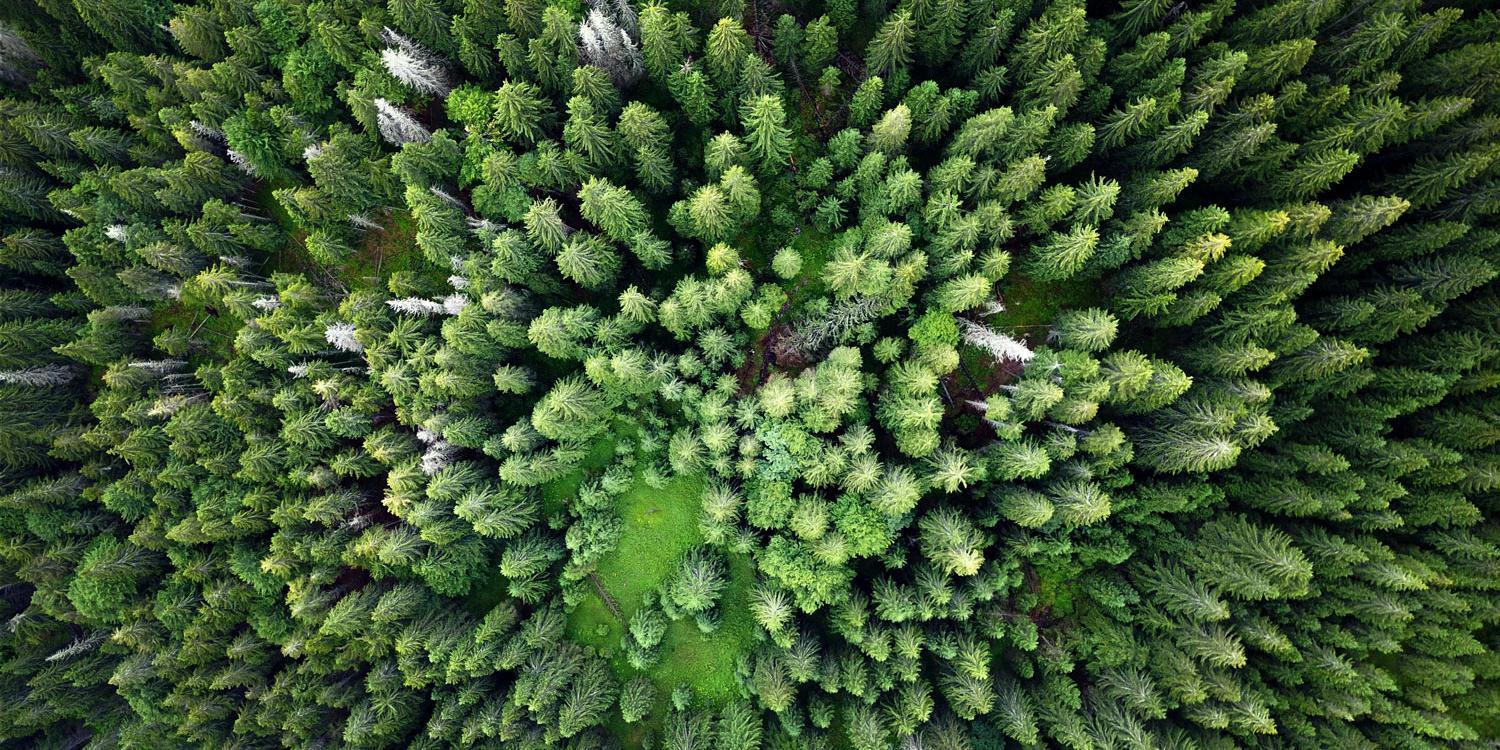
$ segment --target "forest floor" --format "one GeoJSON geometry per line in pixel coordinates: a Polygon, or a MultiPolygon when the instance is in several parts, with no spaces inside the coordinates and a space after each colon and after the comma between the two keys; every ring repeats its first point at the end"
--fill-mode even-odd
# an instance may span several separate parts
{"type": "Polygon", "coordinates": [[[787,310],[797,310],[809,300],[824,293],[826,288],[822,281],[823,270],[835,250],[836,244],[835,239],[815,230],[807,229],[802,232],[790,243],[790,247],[800,255],[802,260],[801,269],[797,277],[781,282],[789,296],[787,310]]]}
{"type": "Polygon", "coordinates": [[[352,256],[345,260],[336,272],[337,276],[353,288],[383,287],[391,274],[403,271],[423,271],[427,264],[415,241],[416,228],[414,219],[408,211],[396,210],[383,220],[379,229],[366,233],[352,256]]]}
{"type": "Polygon", "coordinates": [[[193,366],[206,363],[220,364],[228,360],[233,350],[234,342],[243,322],[227,311],[222,311],[205,304],[189,291],[185,291],[182,298],[170,305],[158,306],[153,313],[151,323],[151,333],[157,334],[174,327],[180,327],[192,332],[194,336],[204,342],[203,347],[186,357],[193,366]]]}
{"type": "MultiPolygon", "coordinates": [[[[1016,273],[1011,273],[999,284],[998,297],[1006,308],[1001,312],[987,316],[982,320],[992,329],[1022,341],[1033,349],[1044,344],[1055,320],[1062,311],[1095,306],[1102,296],[1097,284],[1091,280],[1072,280],[1064,282],[1038,282],[1016,273]]],[[[998,387],[1016,379],[1024,368],[1019,362],[997,362],[989,353],[968,345],[960,345],[960,369],[944,379],[949,399],[960,400],[970,399],[983,400],[984,394],[994,392],[998,387]]]]}
{"type": "Polygon", "coordinates": [[[988,318],[989,324],[997,330],[1013,335],[1028,335],[1033,346],[1041,342],[1057,317],[1062,311],[1098,306],[1104,296],[1095,281],[1086,279],[1076,279],[1060,282],[1038,282],[1012,271],[1000,282],[998,295],[1006,309],[988,318]]]}
{"type": "MultiPolygon", "coordinates": [[[[644,596],[661,585],[683,554],[703,540],[697,524],[703,483],[699,477],[675,477],[659,490],[640,480],[620,498],[617,507],[625,526],[616,549],[600,561],[594,580],[595,587],[570,614],[568,632],[570,638],[599,650],[624,680],[640,673],[628,663],[621,646],[631,616],[641,606],[644,596]]],[[[671,691],[681,684],[691,687],[699,700],[716,704],[736,694],[738,661],[755,639],[755,624],[749,613],[748,597],[754,578],[754,563],[744,555],[732,555],[729,560],[730,580],[719,602],[721,625],[711,634],[702,634],[690,618],[671,622],[664,640],[659,661],[648,673],[657,689],[658,710],[652,716],[665,715],[671,691]]],[[[623,725],[613,727],[629,745],[635,746],[648,729],[660,729],[649,724],[623,725]]]]}

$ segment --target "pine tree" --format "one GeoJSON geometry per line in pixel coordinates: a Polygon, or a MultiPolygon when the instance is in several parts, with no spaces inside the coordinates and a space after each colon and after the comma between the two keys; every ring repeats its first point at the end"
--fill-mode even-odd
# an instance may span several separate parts
{"type": "Polygon", "coordinates": [[[507,81],[497,91],[492,100],[494,115],[493,124],[501,136],[523,144],[529,144],[539,139],[543,132],[543,127],[550,113],[548,105],[535,85],[522,81],[507,81]]]}
{"type": "Polygon", "coordinates": [[[615,186],[599,178],[590,178],[579,191],[583,217],[600,227],[611,238],[620,242],[628,242],[645,228],[647,217],[644,207],[624,188],[615,186]]]}
{"type": "Polygon", "coordinates": [[[761,96],[748,103],[742,108],[741,117],[746,133],[746,145],[750,156],[758,159],[763,170],[769,170],[785,166],[791,150],[791,134],[785,123],[786,118],[780,99],[769,96],[761,96]]]}
{"type": "Polygon", "coordinates": [[[907,66],[912,59],[914,44],[918,30],[910,10],[899,9],[885,20],[870,41],[865,53],[867,69],[874,75],[886,76],[907,66]]]}
{"type": "Polygon", "coordinates": [[[738,21],[732,18],[720,18],[708,32],[704,48],[709,70],[722,89],[729,89],[736,83],[747,53],[751,48],[750,37],[738,21]]]}

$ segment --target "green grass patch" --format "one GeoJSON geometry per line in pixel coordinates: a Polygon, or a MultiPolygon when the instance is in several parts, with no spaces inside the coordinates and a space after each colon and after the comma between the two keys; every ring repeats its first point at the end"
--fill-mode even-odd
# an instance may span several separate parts
{"type": "Polygon", "coordinates": [[[690,619],[675,620],[668,629],[661,660],[652,671],[659,692],[664,696],[678,684],[689,684],[700,695],[711,700],[722,701],[737,693],[736,667],[740,658],[755,639],[757,626],[750,612],[749,593],[754,584],[755,572],[753,562],[745,555],[733,555],[729,557],[730,581],[718,605],[721,618],[720,626],[713,633],[703,634],[690,619]]]}
{"type": "MultiPolygon", "coordinates": [[[[230,312],[217,308],[194,293],[192,284],[187,284],[181,298],[169,304],[154,306],[151,322],[151,332],[153,336],[170,328],[179,327],[191,332],[201,346],[187,358],[194,366],[207,362],[224,363],[231,357],[235,338],[244,322],[230,312]]],[[[304,271],[311,261],[302,245],[302,234],[291,217],[272,194],[276,187],[257,180],[251,200],[269,219],[281,226],[288,236],[287,241],[270,255],[260,259],[257,266],[266,276],[277,271],[304,271]]]]}
{"type": "MultiPolygon", "coordinates": [[[[1039,282],[1017,273],[1012,273],[999,283],[999,298],[1005,306],[1004,311],[988,316],[985,321],[991,328],[1022,341],[1033,348],[1043,344],[1059,314],[1067,310],[1096,306],[1101,302],[1102,294],[1096,281],[1077,279],[1060,282],[1039,282]]],[[[1019,376],[1024,367],[1018,362],[997,362],[991,354],[969,345],[961,345],[958,382],[961,387],[980,395],[992,393],[999,386],[1012,381],[1019,376]]]]}
{"type": "Polygon", "coordinates": [[[285,187],[295,187],[299,184],[296,180],[288,179],[284,181],[275,182],[262,180],[256,180],[254,185],[253,198],[254,202],[265,210],[268,217],[282,227],[289,235],[298,233],[303,230],[280,202],[276,198],[274,194],[276,190],[285,187]]]}
{"type": "MultiPolygon", "coordinates": [[[[612,600],[607,603],[597,590],[589,592],[569,615],[568,637],[596,648],[607,657],[623,680],[640,674],[626,659],[620,646],[630,618],[641,605],[646,594],[659,588],[685,552],[703,541],[697,523],[703,485],[700,477],[676,477],[659,490],[640,480],[617,501],[624,528],[617,548],[600,562],[595,578],[612,600]]],[[[755,578],[753,562],[743,554],[729,557],[729,582],[718,604],[722,623],[712,634],[701,633],[692,618],[671,622],[663,643],[659,662],[648,673],[657,689],[657,709],[644,725],[627,725],[617,721],[611,726],[626,746],[638,746],[646,730],[659,728],[660,717],[667,713],[671,690],[684,683],[693,689],[700,700],[717,704],[737,693],[736,666],[756,638],[756,625],[749,612],[748,597],[755,578]]]]}
{"type": "Polygon", "coordinates": [[[402,209],[392,210],[379,220],[380,227],[363,233],[352,254],[339,263],[328,265],[313,257],[305,246],[306,232],[274,197],[274,189],[285,186],[257,183],[253,200],[288,234],[288,241],[268,258],[264,264],[266,273],[281,271],[300,274],[351,291],[378,287],[383,289],[391,275],[404,271],[415,272],[420,277],[422,285],[433,287],[428,291],[435,294],[447,290],[448,269],[435,268],[422,254],[415,244],[416,224],[409,211],[402,209]]]}
{"type": "Polygon", "coordinates": [[[656,589],[669,574],[683,554],[702,540],[697,521],[704,483],[699,477],[675,477],[659,490],[640,480],[618,499],[617,509],[623,521],[624,527],[616,549],[600,561],[597,576],[616,601],[627,619],[639,607],[645,594],[656,589]]]}
{"type": "Polygon", "coordinates": [[[274,190],[295,184],[273,184],[257,181],[253,197],[255,202],[269,218],[281,227],[288,239],[263,262],[263,273],[268,276],[275,272],[299,273],[314,278],[320,278],[327,275],[324,269],[309,255],[305,245],[306,232],[274,196],[274,190]]]}

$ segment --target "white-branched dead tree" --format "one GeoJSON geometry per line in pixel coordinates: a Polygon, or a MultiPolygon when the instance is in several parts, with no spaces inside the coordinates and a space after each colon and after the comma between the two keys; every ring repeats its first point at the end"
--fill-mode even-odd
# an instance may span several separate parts
{"type": "Polygon", "coordinates": [[[104,322],[139,322],[150,316],[150,308],[140,305],[112,305],[89,312],[89,319],[104,322]]]}
{"type": "Polygon", "coordinates": [[[247,257],[239,255],[217,255],[216,259],[227,266],[242,270],[250,268],[252,265],[251,260],[247,257]]]}
{"type": "Polygon", "coordinates": [[[66,384],[74,380],[77,374],[75,370],[70,366],[58,364],[25,367],[17,370],[0,371],[0,384],[17,385],[35,387],[58,387],[66,384]]]}
{"type": "Polygon", "coordinates": [[[429,192],[433,195],[441,199],[457,208],[467,211],[467,207],[462,200],[448,192],[436,186],[429,186],[429,192]]]}
{"type": "Polygon", "coordinates": [[[412,142],[424,143],[430,141],[431,133],[415,119],[413,115],[383,98],[378,98],[374,100],[377,117],[377,127],[382,137],[391,145],[398,146],[412,142]]]}
{"type": "Polygon", "coordinates": [[[142,384],[153,379],[159,383],[162,393],[167,395],[197,393],[202,392],[202,387],[195,374],[189,369],[186,361],[179,359],[165,359],[161,360],[140,360],[125,362],[123,367],[113,365],[103,376],[107,384],[121,382],[142,384]]]}
{"type": "Polygon", "coordinates": [[[440,302],[414,297],[387,301],[387,305],[394,311],[401,314],[429,316],[446,312],[444,304],[440,302]]]}
{"type": "Polygon", "coordinates": [[[460,294],[452,294],[443,298],[442,302],[443,312],[448,315],[457,315],[463,311],[469,304],[469,299],[466,295],[460,294]]]}
{"type": "Polygon", "coordinates": [[[370,231],[377,230],[381,228],[379,224],[360,214],[349,214],[347,218],[349,222],[354,228],[365,231],[370,231]]]}
{"type": "Polygon", "coordinates": [[[179,359],[165,359],[161,360],[139,360],[128,362],[127,366],[134,369],[144,371],[154,375],[163,376],[178,372],[187,365],[187,361],[179,359]]]}
{"type": "Polygon", "coordinates": [[[363,351],[364,347],[357,339],[355,335],[356,331],[354,324],[345,322],[338,322],[328,325],[325,329],[325,340],[336,349],[346,352],[357,353],[363,351]]]}
{"type": "Polygon", "coordinates": [[[183,407],[193,403],[202,401],[210,397],[206,392],[190,393],[174,392],[158,398],[147,412],[148,417],[167,419],[171,417],[183,407]]]}
{"type": "Polygon", "coordinates": [[[467,222],[470,228],[474,233],[482,238],[488,238],[499,232],[504,227],[490,220],[491,219],[476,217],[468,217],[467,222]]]}
{"type": "Polygon", "coordinates": [[[229,160],[234,166],[247,175],[253,177],[257,175],[257,171],[253,163],[251,163],[245,155],[231,148],[226,150],[226,155],[229,160]]]}
{"type": "Polygon", "coordinates": [[[133,266],[118,274],[121,281],[128,287],[143,297],[156,300],[173,300],[180,299],[182,292],[182,282],[173,277],[146,266],[133,266]]]}
{"type": "Polygon", "coordinates": [[[193,133],[207,140],[217,143],[221,143],[226,140],[224,133],[220,130],[195,119],[189,121],[189,126],[193,133]]]}
{"type": "Polygon", "coordinates": [[[981,316],[988,316],[1006,312],[1006,308],[1002,300],[991,300],[977,310],[981,316]]]}
{"type": "Polygon", "coordinates": [[[65,660],[91,650],[104,641],[110,632],[102,629],[86,637],[77,639],[70,644],[54,652],[44,659],[48,662],[56,662],[65,660]]]}
{"type": "Polygon", "coordinates": [[[1029,362],[1035,354],[1022,342],[995,331],[983,325],[960,317],[958,321],[964,342],[987,352],[999,360],[1022,362],[1029,362]]]}
{"type": "Polygon", "coordinates": [[[634,37],[638,36],[638,17],[636,11],[629,0],[590,0],[590,7],[607,13],[617,25],[634,37]]]}
{"type": "Polygon", "coordinates": [[[435,431],[425,428],[419,428],[415,436],[427,446],[421,460],[421,469],[425,475],[431,476],[450,464],[458,448],[443,438],[435,431]]]}
{"type": "Polygon", "coordinates": [[[437,96],[446,96],[451,89],[446,67],[440,59],[420,45],[386,26],[381,33],[382,40],[389,46],[382,50],[381,56],[382,64],[393,77],[419,93],[437,96]]]}
{"type": "Polygon", "coordinates": [[[358,531],[369,526],[373,519],[368,514],[362,513],[357,513],[348,519],[343,523],[341,529],[349,531],[358,531]]]}
{"type": "MultiPolygon", "coordinates": [[[[636,43],[620,22],[619,13],[610,5],[608,14],[603,7],[597,5],[579,25],[580,50],[585,62],[603,70],[617,86],[626,86],[638,80],[644,71],[641,53],[636,43]]],[[[633,26],[634,15],[632,11],[630,18],[633,26]]]]}
{"type": "Polygon", "coordinates": [[[212,153],[220,149],[226,141],[223,132],[194,118],[188,123],[193,149],[212,153]]]}

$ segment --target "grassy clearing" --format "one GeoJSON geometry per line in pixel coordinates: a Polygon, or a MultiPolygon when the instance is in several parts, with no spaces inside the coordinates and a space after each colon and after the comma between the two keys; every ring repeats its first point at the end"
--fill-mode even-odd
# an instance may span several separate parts
{"type": "Polygon", "coordinates": [[[285,211],[267,194],[263,203],[278,220],[288,227],[289,240],[266,261],[266,272],[281,271],[301,274],[331,286],[349,291],[377,288],[386,291],[387,283],[395,273],[414,274],[423,294],[434,295],[446,292],[449,270],[432,266],[416,245],[416,224],[407,210],[394,210],[381,219],[379,228],[364,232],[351,255],[336,264],[326,265],[310,255],[304,244],[306,235],[285,217],[285,211]]]}
{"type": "MultiPolygon", "coordinates": [[[[1064,311],[1092,306],[1099,302],[1101,295],[1096,282],[1087,280],[1074,280],[1062,282],[1038,282],[1019,274],[1012,274],[1000,283],[999,296],[1007,309],[986,318],[987,324],[996,330],[1013,337],[1034,348],[1044,343],[1058,315],[1064,311]]],[[[1016,379],[1024,368],[1019,362],[997,362],[989,353],[968,345],[959,346],[960,366],[950,382],[950,388],[957,388],[956,397],[982,399],[999,387],[1016,379]]]]}
{"type": "Polygon", "coordinates": [[[692,620],[673,621],[668,630],[661,661],[652,672],[660,693],[668,693],[674,686],[685,683],[691,686],[701,695],[713,700],[725,700],[737,692],[736,666],[738,661],[756,637],[756,624],[749,610],[749,593],[754,583],[754,565],[746,555],[730,556],[730,582],[719,605],[722,620],[719,628],[709,635],[701,633],[692,620]]]}
{"type": "Polygon", "coordinates": [[[1073,615],[1074,609],[1075,581],[1081,572],[1076,565],[1040,565],[1034,568],[1034,577],[1032,581],[1039,600],[1039,608],[1044,609],[1058,617],[1067,617],[1073,615]]]}
{"type": "MultiPolygon", "coordinates": [[[[696,523],[703,483],[699,477],[676,477],[660,490],[640,481],[620,498],[618,508],[625,525],[617,549],[601,561],[596,577],[620,611],[618,618],[597,591],[589,593],[569,616],[569,637],[600,650],[623,679],[639,674],[625,658],[620,647],[628,622],[647,594],[659,587],[685,552],[703,540],[696,523]]],[[[748,611],[748,593],[754,581],[754,564],[745,556],[730,557],[730,581],[720,601],[721,626],[711,634],[701,633],[690,618],[672,622],[666,634],[659,663],[648,673],[658,692],[657,718],[666,713],[671,691],[679,685],[688,684],[700,698],[714,704],[736,694],[736,664],[754,640],[756,626],[748,611]]],[[[613,728],[627,746],[638,746],[645,731],[657,725],[619,725],[613,728]]]]}
{"type": "Polygon", "coordinates": [[[625,525],[616,550],[600,561],[597,576],[619,605],[627,618],[638,608],[645,594],[653,590],[666,578],[682,555],[702,540],[696,522],[704,482],[698,477],[676,477],[659,490],[640,480],[619,499],[617,509],[625,525]]]}
{"type": "Polygon", "coordinates": [[[287,241],[264,260],[263,271],[266,275],[276,272],[298,273],[315,278],[329,275],[309,254],[305,245],[306,233],[296,222],[274,195],[275,189],[291,186],[296,183],[274,184],[257,181],[253,197],[256,204],[262,208],[267,216],[281,227],[287,236],[287,241]]]}
{"type": "Polygon", "coordinates": [[[189,355],[188,360],[195,366],[208,362],[221,363],[227,361],[231,356],[235,339],[244,322],[229,312],[214,307],[194,293],[191,285],[186,285],[182,297],[169,305],[159,306],[152,311],[151,329],[153,336],[174,326],[190,331],[202,347],[189,355]]]}

